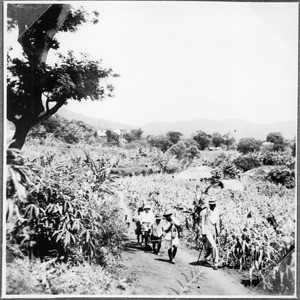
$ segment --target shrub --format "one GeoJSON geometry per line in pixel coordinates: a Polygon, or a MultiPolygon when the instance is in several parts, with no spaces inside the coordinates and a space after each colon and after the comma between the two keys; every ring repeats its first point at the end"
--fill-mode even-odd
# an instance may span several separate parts
{"type": "Polygon", "coordinates": [[[171,141],[165,136],[164,135],[160,135],[158,136],[148,136],[147,139],[149,143],[152,147],[155,147],[159,149],[163,152],[165,152],[173,145],[171,141]]]}
{"type": "Polygon", "coordinates": [[[281,132],[272,132],[268,134],[266,138],[266,141],[274,144],[274,151],[283,151],[285,147],[285,142],[281,132]]]}
{"type": "Polygon", "coordinates": [[[237,158],[233,160],[233,163],[239,168],[245,172],[251,169],[253,169],[261,166],[261,163],[258,158],[252,155],[247,155],[249,156],[240,156],[237,158]]]}
{"type": "Polygon", "coordinates": [[[295,164],[295,160],[291,155],[286,152],[268,152],[270,151],[263,153],[260,159],[264,165],[278,166],[279,165],[285,165],[292,169],[294,169],[295,164]]]}
{"type": "Polygon", "coordinates": [[[240,174],[240,170],[237,168],[235,164],[229,161],[222,163],[219,167],[221,170],[223,174],[223,178],[226,179],[234,179],[239,178],[240,174]]]}
{"type": "Polygon", "coordinates": [[[85,158],[78,158],[76,164],[72,161],[58,161],[53,156],[45,155],[40,158],[40,163],[31,163],[31,173],[29,185],[30,190],[26,201],[17,203],[18,210],[20,215],[14,229],[10,234],[11,242],[19,245],[21,249],[26,255],[44,258],[49,256],[53,256],[60,260],[77,262],[87,260],[103,265],[107,263],[103,254],[103,249],[107,248],[117,259],[120,253],[122,228],[122,221],[118,220],[118,207],[112,198],[108,199],[108,194],[112,194],[112,184],[113,179],[109,174],[107,169],[103,166],[104,162],[100,160],[96,165],[87,152],[85,158]]]}
{"type": "Polygon", "coordinates": [[[295,175],[294,171],[291,171],[288,167],[284,166],[280,166],[272,169],[269,173],[266,179],[277,184],[281,184],[285,186],[290,189],[295,187],[295,175]]]}
{"type": "Polygon", "coordinates": [[[185,144],[181,141],[178,142],[171,147],[168,151],[168,153],[169,153],[174,156],[178,159],[181,159],[184,155],[186,148],[185,144]]]}
{"type": "Polygon", "coordinates": [[[259,150],[260,146],[258,141],[257,141],[253,138],[241,138],[239,142],[237,148],[238,151],[244,154],[246,154],[250,152],[255,152],[259,150]]]}

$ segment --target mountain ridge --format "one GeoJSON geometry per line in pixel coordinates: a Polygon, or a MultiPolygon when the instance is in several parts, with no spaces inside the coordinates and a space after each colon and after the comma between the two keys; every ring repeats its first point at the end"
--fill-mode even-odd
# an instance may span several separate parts
{"type": "Polygon", "coordinates": [[[58,114],[67,118],[70,119],[80,120],[100,130],[111,129],[118,129],[122,128],[128,130],[136,128],[141,128],[143,131],[145,136],[150,134],[155,135],[165,134],[169,131],[177,131],[182,133],[184,137],[189,137],[198,130],[201,130],[209,134],[216,132],[223,134],[227,132],[235,133],[233,134],[237,139],[251,137],[262,140],[265,140],[268,133],[280,131],[283,134],[284,138],[291,139],[296,136],[297,129],[297,125],[296,121],[280,121],[268,124],[260,124],[251,122],[241,119],[226,119],[219,121],[207,119],[200,119],[194,118],[190,120],[186,121],[169,122],[163,121],[156,121],[148,122],[141,126],[135,126],[128,124],[113,122],[105,119],[88,116],[73,112],[63,106],[58,112],[58,114]]]}

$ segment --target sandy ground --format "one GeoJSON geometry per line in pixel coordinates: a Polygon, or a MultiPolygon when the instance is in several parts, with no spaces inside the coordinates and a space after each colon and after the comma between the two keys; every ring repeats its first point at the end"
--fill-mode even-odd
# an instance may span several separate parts
{"type": "MultiPolygon", "coordinates": [[[[223,269],[214,270],[206,263],[201,259],[197,262],[199,252],[187,248],[180,244],[176,259],[176,263],[172,264],[168,261],[167,248],[163,243],[161,251],[158,256],[151,251],[146,252],[142,247],[138,245],[134,231],[134,225],[132,222],[126,235],[127,240],[123,254],[124,276],[131,279],[130,285],[131,295],[160,295],[164,296],[173,295],[186,295],[190,296],[197,295],[209,295],[220,296],[224,295],[245,296],[251,296],[251,289],[242,284],[242,276],[235,273],[230,274],[230,271],[223,269]]],[[[128,220],[132,220],[130,213],[120,193],[120,205],[123,206],[124,213],[127,214],[128,220]]]]}

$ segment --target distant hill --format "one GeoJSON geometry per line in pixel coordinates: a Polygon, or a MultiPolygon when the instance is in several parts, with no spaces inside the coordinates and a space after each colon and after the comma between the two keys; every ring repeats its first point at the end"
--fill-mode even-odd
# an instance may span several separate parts
{"type": "Polygon", "coordinates": [[[249,122],[242,120],[236,120],[230,119],[221,121],[217,121],[202,119],[193,119],[195,120],[176,122],[153,122],[145,124],[142,128],[145,134],[152,134],[154,135],[163,134],[169,131],[177,131],[181,132],[184,136],[189,137],[198,130],[202,130],[209,134],[216,132],[223,134],[229,131],[238,139],[245,137],[253,137],[257,139],[264,140],[269,132],[280,131],[286,139],[293,139],[296,135],[296,122],[278,122],[270,124],[257,124],[249,122]]]}
{"type": "Polygon", "coordinates": [[[95,127],[97,129],[104,129],[102,130],[109,129],[118,129],[122,128],[127,129],[131,129],[136,128],[136,127],[126,124],[125,124],[114,122],[100,118],[97,118],[84,115],[73,112],[70,110],[64,107],[63,107],[56,113],[59,115],[71,120],[71,119],[83,121],[85,123],[95,127]]]}
{"type": "MultiPolygon", "coordinates": [[[[217,121],[205,119],[194,119],[189,121],[167,122],[160,121],[147,123],[143,126],[141,126],[145,136],[149,134],[157,135],[166,133],[169,131],[180,131],[185,137],[189,137],[198,130],[202,130],[209,134],[216,132],[223,134],[229,131],[234,134],[237,139],[245,137],[253,137],[257,139],[264,140],[269,132],[280,131],[286,139],[293,139],[296,134],[296,122],[288,121],[290,122],[278,122],[270,124],[259,124],[253,123],[240,119],[228,119],[221,121],[217,121]]],[[[70,119],[80,120],[99,129],[119,129],[121,128],[128,129],[139,128],[136,126],[114,122],[100,118],[96,118],[87,116],[73,112],[64,107],[62,107],[58,112],[58,114],[67,118],[70,119]]]]}

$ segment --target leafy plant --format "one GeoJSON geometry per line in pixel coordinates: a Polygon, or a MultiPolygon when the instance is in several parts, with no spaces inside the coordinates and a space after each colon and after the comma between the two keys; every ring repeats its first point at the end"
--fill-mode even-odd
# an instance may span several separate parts
{"type": "Polygon", "coordinates": [[[278,167],[274,167],[269,173],[267,179],[268,180],[277,184],[281,184],[285,186],[290,189],[295,187],[295,175],[294,171],[291,171],[288,167],[284,166],[280,166],[278,167]]]}
{"type": "Polygon", "coordinates": [[[260,161],[256,156],[252,155],[243,155],[245,156],[240,156],[237,158],[233,160],[233,163],[240,169],[244,172],[245,172],[251,169],[256,168],[261,166],[261,162],[260,161]]]}

